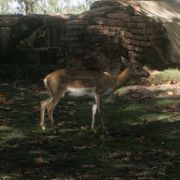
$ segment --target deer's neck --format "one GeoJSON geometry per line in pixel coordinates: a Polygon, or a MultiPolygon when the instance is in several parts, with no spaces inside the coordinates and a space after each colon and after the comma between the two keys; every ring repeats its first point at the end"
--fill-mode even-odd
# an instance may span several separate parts
{"type": "Polygon", "coordinates": [[[133,73],[131,68],[126,68],[125,70],[115,77],[115,89],[116,89],[123,85],[132,77],[133,73]]]}

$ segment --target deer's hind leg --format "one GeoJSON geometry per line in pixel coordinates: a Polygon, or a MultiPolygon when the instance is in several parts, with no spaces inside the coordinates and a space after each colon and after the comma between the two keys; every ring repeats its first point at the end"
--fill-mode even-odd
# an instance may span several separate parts
{"type": "Polygon", "coordinates": [[[51,125],[55,133],[55,127],[53,115],[54,109],[58,103],[60,99],[64,96],[65,92],[63,89],[62,91],[60,91],[58,95],[52,97],[52,99],[49,103],[47,107],[48,117],[51,125]]]}
{"type": "Polygon", "coordinates": [[[40,107],[41,105],[41,114],[40,125],[43,131],[44,129],[45,131],[45,125],[44,121],[45,117],[45,112],[47,108],[49,103],[51,102],[53,98],[51,97],[48,98],[42,101],[41,102],[40,107]]]}

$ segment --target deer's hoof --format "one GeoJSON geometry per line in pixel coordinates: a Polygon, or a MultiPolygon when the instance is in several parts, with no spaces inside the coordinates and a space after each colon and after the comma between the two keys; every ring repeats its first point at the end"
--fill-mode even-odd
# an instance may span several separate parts
{"type": "Polygon", "coordinates": [[[97,133],[97,131],[94,127],[90,129],[92,131],[90,132],[97,133]]]}
{"type": "Polygon", "coordinates": [[[107,130],[104,131],[105,136],[109,136],[109,131],[107,130]]]}
{"type": "Polygon", "coordinates": [[[46,129],[44,125],[40,125],[42,130],[44,131],[46,129]]]}
{"type": "Polygon", "coordinates": [[[57,134],[57,130],[55,129],[53,129],[53,133],[56,134],[57,134]]]}

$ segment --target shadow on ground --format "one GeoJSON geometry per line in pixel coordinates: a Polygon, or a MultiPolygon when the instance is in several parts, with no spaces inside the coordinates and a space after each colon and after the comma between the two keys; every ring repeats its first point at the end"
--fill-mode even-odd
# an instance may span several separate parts
{"type": "MultiPolygon", "coordinates": [[[[55,113],[55,117],[57,124],[57,134],[53,134],[47,123],[47,130],[43,133],[39,127],[39,102],[43,95],[38,92],[33,92],[24,88],[19,88],[1,84],[0,97],[0,177],[6,179],[23,179],[27,178],[34,179],[95,179],[167,179],[179,179],[180,175],[180,129],[179,112],[180,102],[178,96],[162,98],[143,97],[131,96],[132,95],[118,97],[114,103],[105,103],[106,120],[109,131],[109,135],[106,139],[102,139],[100,131],[94,132],[89,130],[91,114],[90,115],[91,107],[90,102],[81,100],[77,102],[63,100],[60,104],[55,113]]],[[[99,120],[95,126],[99,127],[99,120]]]]}

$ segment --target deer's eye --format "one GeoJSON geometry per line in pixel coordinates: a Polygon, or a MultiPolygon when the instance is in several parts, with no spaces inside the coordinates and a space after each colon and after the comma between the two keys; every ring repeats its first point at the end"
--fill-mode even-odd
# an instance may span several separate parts
{"type": "Polygon", "coordinates": [[[140,68],[138,67],[134,68],[137,70],[140,70],[140,68]]]}

